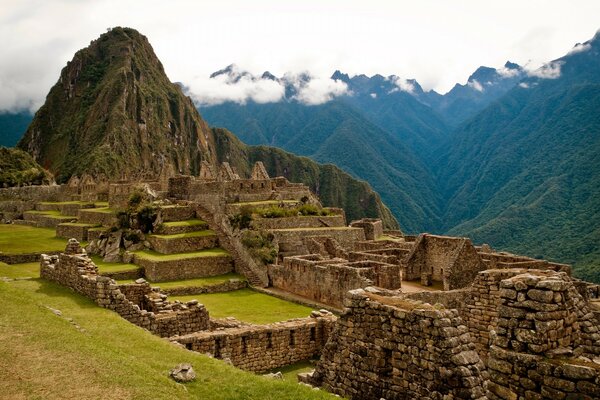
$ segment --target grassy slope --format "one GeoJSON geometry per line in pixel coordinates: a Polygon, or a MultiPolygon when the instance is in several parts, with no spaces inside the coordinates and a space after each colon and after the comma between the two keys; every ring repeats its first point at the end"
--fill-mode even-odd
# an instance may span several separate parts
{"type": "Polygon", "coordinates": [[[212,249],[204,250],[192,252],[171,254],[163,254],[150,250],[145,250],[133,252],[137,258],[150,260],[153,261],[167,261],[200,257],[209,257],[226,256],[230,254],[223,249],[219,248],[214,248],[212,249]]]}
{"type": "Polygon", "coordinates": [[[299,318],[308,317],[312,309],[298,304],[293,303],[247,289],[243,289],[230,292],[187,296],[176,296],[170,297],[171,300],[178,299],[182,301],[188,301],[196,298],[200,303],[204,304],[209,311],[211,317],[220,318],[232,316],[242,321],[259,324],[263,324],[281,321],[294,318],[299,318]]]}
{"type": "Polygon", "coordinates": [[[0,365],[9,366],[0,370],[0,397],[10,399],[190,399],[194,398],[215,399],[323,399],[331,396],[293,383],[270,380],[240,371],[221,362],[177,347],[126,321],[113,312],[100,308],[90,301],[62,287],[36,279],[27,281],[0,282],[0,365]],[[184,385],[177,384],[167,377],[169,369],[182,362],[191,362],[198,376],[195,382],[184,385]],[[51,307],[62,312],[61,318],[45,307],[51,307]],[[65,318],[70,318],[85,331],[80,330],[65,318]]]}

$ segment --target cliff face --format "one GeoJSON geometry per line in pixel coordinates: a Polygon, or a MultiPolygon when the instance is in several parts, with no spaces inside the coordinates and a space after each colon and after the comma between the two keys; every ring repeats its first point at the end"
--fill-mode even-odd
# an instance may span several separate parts
{"type": "Polygon", "coordinates": [[[245,146],[231,133],[221,129],[211,129],[200,116],[191,100],[182,93],[180,87],[170,82],[146,37],[132,29],[119,27],[111,30],[90,43],[88,47],[77,52],[61,73],[60,79],[52,88],[18,146],[32,155],[37,162],[52,172],[59,183],[67,181],[72,175],[105,175],[110,179],[146,177],[177,173],[197,175],[203,160],[213,165],[227,160],[245,177],[255,161],[264,161],[272,176],[283,175],[294,181],[307,184],[320,196],[326,205],[346,208],[348,219],[367,217],[381,217],[388,228],[398,228],[398,223],[378,196],[366,182],[358,181],[334,166],[322,165],[303,157],[298,157],[275,148],[245,146]]]}
{"type": "Polygon", "coordinates": [[[162,171],[197,174],[202,159],[214,163],[214,139],[207,125],[200,117],[190,99],[183,95],[179,87],[169,81],[147,38],[130,28],[114,28],[77,53],[62,71],[59,80],[50,91],[44,104],[37,113],[18,147],[28,151],[42,165],[54,173],[59,182],[83,173],[105,174],[113,179],[123,176],[156,175],[162,171]]]}

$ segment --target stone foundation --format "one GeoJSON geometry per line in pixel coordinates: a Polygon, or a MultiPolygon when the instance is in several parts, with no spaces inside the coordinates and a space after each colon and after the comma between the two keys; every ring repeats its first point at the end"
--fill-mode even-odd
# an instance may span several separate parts
{"type": "Polygon", "coordinates": [[[171,340],[181,344],[191,350],[210,355],[216,358],[230,360],[233,365],[244,370],[260,373],[318,356],[329,336],[335,317],[328,313],[314,312],[312,317],[259,326],[252,325],[206,332],[200,332],[171,338],[171,340]]]}
{"type": "Polygon", "coordinates": [[[166,261],[158,261],[135,257],[135,263],[144,269],[145,275],[150,281],[157,282],[207,277],[226,274],[234,271],[233,261],[230,256],[225,255],[223,256],[186,258],[166,261]]]}

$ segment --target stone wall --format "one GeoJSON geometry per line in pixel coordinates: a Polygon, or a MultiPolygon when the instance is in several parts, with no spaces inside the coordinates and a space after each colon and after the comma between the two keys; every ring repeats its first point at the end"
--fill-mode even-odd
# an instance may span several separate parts
{"type": "Polygon", "coordinates": [[[74,238],[80,241],[88,241],[88,230],[91,226],[87,224],[73,223],[60,223],[56,228],[56,236],[67,239],[74,238]]]}
{"type": "Polygon", "coordinates": [[[79,246],[77,240],[70,240],[65,252],[57,256],[42,255],[40,270],[41,278],[66,286],[91,299],[102,307],[115,311],[125,319],[162,337],[169,337],[208,329],[210,324],[207,310],[196,301],[191,301],[185,304],[177,302],[173,303],[166,301],[166,296],[151,289],[147,283],[128,285],[121,290],[120,286],[111,278],[99,276],[97,267],[79,246]],[[126,293],[133,297],[133,301],[127,298],[126,293]]]}
{"type": "MultiPolygon", "coordinates": [[[[177,296],[193,295],[198,294],[227,292],[243,289],[248,287],[248,282],[244,280],[234,279],[227,280],[228,281],[212,285],[202,286],[194,287],[196,286],[175,287],[161,290],[162,292],[168,295],[177,296]]],[[[160,284],[158,284],[159,288],[160,284]]]]}
{"type": "Polygon", "coordinates": [[[234,366],[244,370],[260,373],[318,356],[328,338],[335,319],[332,315],[326,312],[313,312],[310,318],[299,319],[259,326],[254,325],[218,330],[210,332],[199,332],[170,339],[191,350],[210,355],[219,359],[229,359],[234,366]]]}
{"type": "Polygon", "coordinates": [[[150,235],[146,236],[146,240],[150,243],[152,249],[162,254],[172,254],[213,248],[218,247],[219,243],[218,238],[215,234],[208,234],[203,236],[191,236],[176,238],[166,238],[154,235],[150,235]]]}
{"type": "Polygon", "coordinates": [[[370,288],[350,291],[345,301],[346,310],[339,318],[314,372],[303,379],[321,386],[334,393],[352,399],[368,400],[422,399],[484,399],[485,366],[475,350],[473,341],[456,310],[438,309],[426,304],[395,296],[399,293],[370,288]]]}
{"type": "Polygon", "coordinates": [[[154,282],[158,282],[185,279],[199,278],[226,274],[234,271],[233,261],[230,256],[183,258],[166,261],[159,261],[135,256],[135,263],[144,269],[145,275],[148,279],[154,282]]]}
{"type": "Polygon", "coordinates": [[[600,397],[600,363],[591,361],[600,354],[600,332],[598,324],[586,302],[576,289],[571,280],[565,273],[536,270],[514,276],[501,281],[497,328],[493,333],[493,344],[488,362],[491,382],[489,386],[488,397],[492,399],[521,398],[591,399],[600,397]]]}
{"type": "Polygon", "coordinates": [[[307,255],[309,256],[286,257],[283,265],[269,265],[269,276],[272,286],[337,308],[341,308],[346,292],[350,290],[375,285],[382,287],[395,289],[400,287],[400,269],[397,265],[393,265],[369,261],[348,262],[340,259],[323,259],[318,255],[307,255]]]}
{"type": "Polygon", "coordinates": [[[340,245],[346,249],[353,249],[354,244],[358,241],[364,240],[364,230],[357,228],[325,228],[313,229],[309,228],[301,229],[284,229],[271,231],[274,236],[276,241],[280,243],[301,243],[305,237],[316,236],[329,236],[336,240],[340,245]]]}
{"type": "Polygon", "coordinates": [[[262,218],[253,220],[252,223],[253,228],[258,229],[263,229],[267,230],[272,229],[300,228],[321,227],[341,227],[345,226],[345,217],[342,215],[335,215],[331,216],[311,216],[293,217],[271,218],[262,218]]]}

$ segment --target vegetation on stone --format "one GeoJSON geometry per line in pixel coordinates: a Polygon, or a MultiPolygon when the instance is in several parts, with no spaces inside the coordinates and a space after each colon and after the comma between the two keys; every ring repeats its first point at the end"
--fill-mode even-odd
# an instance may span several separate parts
{"type": "Polygon", "coordinates": [[[223,249],[219,248],[190,252],[185,253],[167,254],[161,254],[151,250],[135,251],[135,256],[141,259],[146,259],[154,261],[168,261],[200,257],[216,257],[229,255],[229,253],[223,249]]]}
{"type": "MultiPolygon", "coordinates": [[[[226,282],[232,279],[245,280],[244,276],[234,273],[225,274],[209,277],[202,278],[186,279],[171,281],[152,283],[153,286],[157,286],[162,289],[166,289],[184,287],[200,287],[209,286],[226,282]]],[[[119,280],[118,283],[132,283],[136,280],[119,280]]]]}

